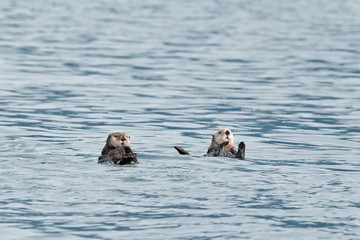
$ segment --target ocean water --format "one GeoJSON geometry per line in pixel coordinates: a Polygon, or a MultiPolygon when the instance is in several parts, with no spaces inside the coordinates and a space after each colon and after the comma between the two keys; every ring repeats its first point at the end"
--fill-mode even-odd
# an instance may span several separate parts
{"type": "Polygon", "coordinates": [[[0,225],[2,239],[264,239],[360,239],[360,2],[355,0],[252,1],[248,0],[188,1],[130,1],[100,0],[96,1],[40,0],[30,1],[2,0],[0,4],[0,225]],[[132,149],[138,154],[139,164],[123,166],[101,164],[96,163],[108,134],[116,131],[123,131],[131,135],[132,149]],[[235,133],[236,142],[244,141],[247,147],[245,160],[203,157],[215,131],[225,126],[235,133]],[[180,145],[190,152],[192,156],[179,156],[173,145],[180,145]]]}

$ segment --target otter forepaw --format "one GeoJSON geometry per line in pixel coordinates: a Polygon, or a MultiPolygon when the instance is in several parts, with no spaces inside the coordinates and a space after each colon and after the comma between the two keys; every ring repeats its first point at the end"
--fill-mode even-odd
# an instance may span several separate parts
{"type": "Polygon", "coordinates": [[[229,141],[226,141],[220,144],[220,148],[222,148],[228,145],[229,143],[229,141]]]}
{"type": "Polygon", "coordinates": [[[133,153],[129,153],[125,156],[127,156],[127,158],[131,158],[136,159],[137,158],[137,154],[133,153]]]}

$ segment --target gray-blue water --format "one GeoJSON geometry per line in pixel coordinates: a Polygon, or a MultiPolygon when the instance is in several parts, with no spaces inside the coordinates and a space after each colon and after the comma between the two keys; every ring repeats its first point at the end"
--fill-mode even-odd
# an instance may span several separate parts
{"type": "Polygon", "coordinates": [[[31,1],[1,0],[0,5],[0,218],[1,239],[270,239],[360,239],[360,1],[344,0],[215,1],[121,1],[109,0],[87,1],[31,1]],[[139,164],[124,166],[98,165],[97,161],[108,133],[122,130],[131,136],[133,150],[138,154],[139,164]],[[202,157],[210,143],[212,133],[223,127],[229,127],[236,135],[236,142],[245,141],[247,145],[246,160],[202,157]],[[179,156],[172,145],[179,145],[191,152],[192,156],[179,156]]]}

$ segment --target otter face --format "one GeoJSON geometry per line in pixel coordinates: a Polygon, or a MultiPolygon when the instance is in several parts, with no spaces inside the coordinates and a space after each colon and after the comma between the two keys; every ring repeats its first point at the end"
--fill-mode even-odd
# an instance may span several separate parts
{"type": "Polygon", "coordinates": [[[129,147],[130,145],[130,136],[129,136],[125,133],[119,132],[115,132],[117,133],[113,133],[108,136],[107,142],[109,146],[115,148],[123,146],[124,147],[129,147]]]}
{"type": "Polygon", "coordinates": [[[219,145],[227,141],[229,142],[229,145],[234,145],[234,136],[231,131],[231,130],[224,128],[225,129],[221,129],[215,133],[214,133],[213,137],[213,141],[219,145]]]}

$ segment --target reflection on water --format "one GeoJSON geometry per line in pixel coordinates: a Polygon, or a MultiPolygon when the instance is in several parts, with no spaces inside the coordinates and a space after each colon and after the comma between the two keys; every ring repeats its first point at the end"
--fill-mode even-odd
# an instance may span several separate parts
{"type": "Polygon", "coordinates": [[[103,239],[126,238],[153,239],[274,238],[353,238],[359,235],[359,194],[360,114],[359,16],[360,4],[356,1],[305,1],[298,3],[287,1],[219,1],[163,2],[154,0],[142,2],[104,0],[95,2],[81,1],[23,1],[7,0],[0,3],[0,64],[0,104],[1,168],[0,223],[5,239],[60,238],[82,239],[89,238],[103,239]],[[126,131],[131,137],[133,150],[138,153],[140,164],[128,166],[97,165],[97,160],[108,134],[116,131],[126,131]],[[224,126],[233,130],[237,143],[244,140],[247,145],[246,161],[202,157],[210,143],[212,133],[224,126]],[[172,145],[180,145],[191,152],[192,156],[178,156],[172,145]]]}

